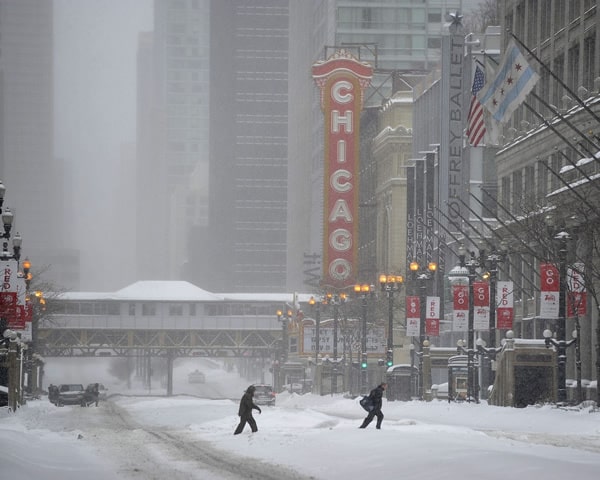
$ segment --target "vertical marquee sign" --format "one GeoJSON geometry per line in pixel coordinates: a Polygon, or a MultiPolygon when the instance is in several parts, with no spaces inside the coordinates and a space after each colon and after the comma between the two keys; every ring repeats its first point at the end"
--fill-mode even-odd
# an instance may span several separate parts
{"type": "Polygon", "coordinates": [[[358,211],[360,114],[363,104],[363,93],[370,83],[373,73],[372,67],[367,63],[361,62],[345,50],[338,50],[326,60],[315,63],[312,67],[313,78],[320,89],[321,106],[325,117],[324,128],[325,132],[324,145],[325,162],[324,169],[323,284],[338,288],[345,288],[355,283],[358,249],[358,211]]]}

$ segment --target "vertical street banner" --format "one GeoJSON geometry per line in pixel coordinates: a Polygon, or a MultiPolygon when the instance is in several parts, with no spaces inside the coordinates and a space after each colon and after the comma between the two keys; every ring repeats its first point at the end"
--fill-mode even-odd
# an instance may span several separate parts
{"type": "Polygon", "coordinates": [[[323,228],[323,283],[334,288],[346,288],[356,283],[356,274],[358,259],[358,216],[360,113],[362,109],[364,91],[369,86],[373,73],[373,68],[367,63],[360,61],[347,51],[342,49],[337,51],[326,60],[315,63],[312,67],[312,75],[315,82],[320,89],[321,108],[324,114],[324,205],[323,228]]]}
{"type": "Polygon", "coordinates": [[[540,284],[540,317],[548,319],[558,319],[559,315],[560,284],[559,271],[555,265],[550,263],[540,264],[540,273],[541,277],[540,284]]]}
{"type": "Polygon", "coordinates": [[[407,218],[406,243],[406,251],[407,265],[408,265],[415,260],[414,252],[415,252],[415,166],[406,166],[407,184],[406,192],[407,218]]]}
{"type": "Polygon", "coordinates": [[[474,314],[474,330],[479,331],[486,331],[489,329],[490,305],[489,284],[485,282],[473,282],[473,292],[474,300],[473,298],[474,314]]]}
{"type": "Polygon", "coordinates": [[[463,227],[461,218],[466,217],[463,205],[458,198],[462,199],[465,204],[469,204],[468,195],[468,168],[463,159],[463,136],[466,120],[466,112],[463,108],[463,97],[469,86],[464,84],[463,64],[465,56],[465,36],[459,20],[450,24],[449,31],[442,36],[442,75],[440,79],[441,91],[441,121],[439,163],[439,207],[448,218],[447,222],[449,230],[453,232],[460,232],[463,227]]]}
{"type": "Polygon", "coordinates": [[[425,180],[424,161],[416,160],[415,163],[415,233],[414,241],[415,253],[415,261],[421,265],[423,265],[425,261],[425,219],[424,198],[425,180]]]}
{"type": "Polygon", "coordinates": [[[406,336],[416,337],[420,336],[420,298],[417,296],[406,296],[406,336]]]}
{"type": "Polygon", "coordinates": [[[511,330],[513,327],[514,312],[513,291],[514,287],[512,281],[497,281],[497,293],[496,297],[497,301],[496,316],[496,329],[511,330]]]}
{"type": "Polygon", "coordinates": [[[467,285],[454,285],[452,291],[453,289],[453,325],[452,327],[453,331],[462,331],[464,332],[468,330],[468,307],[469,309],[468,301],[469,293],[467,285]]]}
{"type": "Polygon", "coordinates": [[[12,259],[6,259],[1,262],[2,268],[2,286],[0,290],[0,317],[6,321],[8,328],[13,329],[19,329],[25,327],[20,325],[20,321],[17,317],[18,294],[17,290],[18,270],[18,265],[16,260],[12,259]]]}
{"type": "Polygon", "coordinates": [[[439,336],[440,319],[440,297],[436,296],[427,296],[426,299],[425,334],[429,336],[439,336]]]}
{"type": "Polygon", "coordinates": [[[425,159],[425,213],[424,217],[425,251],[425,259],[427,264],[434,261],[433,255],[435,246],[434,241],[434,200],[435,178],[435,153],[431,152],[427,152],[425,159]]]}
{"type": "Polygon", "coordinates": [[[578,262],[567,268],[567,317],[585,316],[587,312],[587,295],[584,278],[584,263],[578,262]]]}

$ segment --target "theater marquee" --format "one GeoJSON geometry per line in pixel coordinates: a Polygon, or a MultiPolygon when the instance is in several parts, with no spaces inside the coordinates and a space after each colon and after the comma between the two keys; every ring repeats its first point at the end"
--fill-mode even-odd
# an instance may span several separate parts
{"type": "Polygon", "coordinates": [[[363,93],[370,83],[373,72],[371,65],[359,61],[345,50],[339,50],[326,60],[315,63],[312,68],[313,77],[321,92],[321,105],[325,118],[325,128],[324,149],[325,153],[324,176],[323,275],[323,284],[337,288],[345,288],[355,284],[358,253],[358,213],[360,114],[363,104],[363,93]]]}

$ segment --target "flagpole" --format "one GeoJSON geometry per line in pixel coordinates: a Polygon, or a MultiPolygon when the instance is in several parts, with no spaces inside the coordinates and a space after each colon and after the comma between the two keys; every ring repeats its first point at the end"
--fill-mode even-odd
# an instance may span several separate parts
{"type": "Polygon", "coordinates": [[[536,56],[534,52],[529,49],[511,30],[506,30],[512,37],[515,40],[556,80],[560,83],[563,88],[576,99],[576,100],[589,114],[593,116],[596,121],[600,123],[600,119],[578,96],[547,66],[536,56]]]}
{"type": "MultiPolygon", "coordinates": [[[[493,230],[491,226],[468,206],[467,207],[481,222],[487,226],[490,230],[501,242],[504,238],[493,230]]],[[[524,263],[539,277],[541,275],[535,270],[533,265],[525,260],[521,254],[520,260],[524,263]]],[[[534,282],[533,282],[522,273],[520,275],[534,290],[538,288],[534,282]]],[[[518,272],[515,264],[510,260],[510,256],[507,256],[507,264],[511,267],[518,272]]],[[[492,247],[496,246],[492,242],[483,237],[490,246],[492,247]]],[[[502,227],[506,228],[506,226],[500,219],[496,218],[502,227]]]]}

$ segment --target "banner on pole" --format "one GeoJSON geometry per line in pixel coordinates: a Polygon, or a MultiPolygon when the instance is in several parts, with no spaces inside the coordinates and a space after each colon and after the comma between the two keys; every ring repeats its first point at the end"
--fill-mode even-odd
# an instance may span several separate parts
{"type": "Polygon", "coordinates": [[[489,284],[485,282],[473,282],[473,293],[474,297],[473,301],[474,305],[474,330],[489,330],[489,325],[490,307],[489,284]]]}
{"type": "Polygon", "coordinates": [[[496,311],[496,328],[506,330],[511,330],[513,327],[514,312],[513,293],[513,281],[497,281],[497,293],[498,305],[496,311]]]}
{"type": "Polygon", "coordinates": [[[406,296],[406,321],[407,329],[406,336],[420,336],[420,298],[417,296],[406,296]]]}
{"type": "Polygon", "coordinates": [[[440,297],[434,296],[427,296],[426,301],[426,322],[425,326],[426,331],[426,335],[431,336],[439,336],[439,329],[440,321],[439,323],[440,309],[440,297]]]}
{"type": "Polygon", "coordinates": [[[453,285],[453,331],[467,331],[468,327],[468,295],[469,297],[468,286],[464,285],[453,285]]]}

